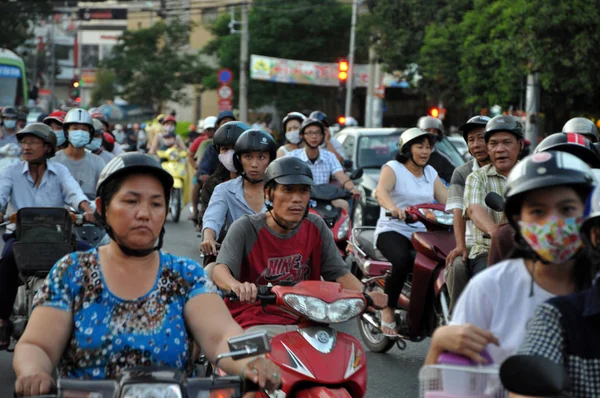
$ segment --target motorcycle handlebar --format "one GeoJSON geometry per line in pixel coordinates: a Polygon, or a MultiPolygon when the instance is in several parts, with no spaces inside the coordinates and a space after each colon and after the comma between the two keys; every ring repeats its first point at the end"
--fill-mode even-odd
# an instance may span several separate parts
{"type": "MultiPolygon", "coordinates": [[[[405,223],[410,224],[418,222],[418,218],[415,216],[411,214],[406,214],[405,220],[404,218],[405,223]]],[[[387,217],[399,220],[401,219],[398,217],[394,217],[390,212],[386,212],[385,215],[387,217]]]]}

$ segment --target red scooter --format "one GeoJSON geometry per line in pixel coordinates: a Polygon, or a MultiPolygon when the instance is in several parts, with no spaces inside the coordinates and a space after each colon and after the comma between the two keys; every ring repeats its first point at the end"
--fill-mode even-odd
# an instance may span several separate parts
{"type": "Polygon", "coordinates": [[[321,185],[313,186],[311,190],[311,200],[315,202],[314,206],[309,208],[309,212],[321,217],[332,232],[336,245],[342,257],[345,257],[347,243],[350,238],[352,230],[352,223],[349,215],[347,211],[343,209],[332,206],[332,200],[342,199],[347,200],[351,198],[352,194],[348,191],[332,185],[325,184],[321,185]]]}
{"type": "MultiPolygon", "coordinates": [[[[421,222],[427,227],[427,232],[415,232],[412,236],[412,243],[416,253],[413,271],[407,278],[397,305],[396,313],[407,312],[410,334],[397,338],[392,338],[382,335],[380,323],[380,313],[364,313],[359,319],[359,330],[364,343],[371,351],[381,353],[386,352],[396,344],[401,349],[406,349],[406,340],[417,342],[431,335],[437,326],[447,324],[449,319],[449,298],[445,282],[445,261],[448,254],[456,245],[452,231],[453,215],[446,212],[442,204],[422,204],[405,208],[407,225],[421,222]]],[[[346,262],[354,274],[363,280],[367,291],[384,290],[385,280],[391,269],[391,264],[374,246],[374,227],[360,227],[354,229],[348,245],[346,262]]]]}
{"type": "MultiPolygon", "coordinates": [[[[299,319],[298,330],[275,336],[271,341],[271,352],[265,355],[282,369],[282,389],[270,395],[274,397],[284,396],[301,398],[318,397],[362,397],[366,394],[367,378],[366,355],[359,341],[352,336],[331,328],[329,324],[345,322],[363,313],[367,307],[373,305],[370,297],[362,293],[343,289],[339,283],[320,281],[303,281],[293,285],[259,286],[257,299],[264,307],[268,305],[277,305],[299,319]]],[[[227,293],[225,297],[235,299],[235,293],[227,293]]]]}

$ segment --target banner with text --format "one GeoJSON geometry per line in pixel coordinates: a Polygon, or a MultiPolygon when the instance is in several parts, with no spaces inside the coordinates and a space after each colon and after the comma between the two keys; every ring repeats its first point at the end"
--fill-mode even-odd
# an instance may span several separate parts
{"type": "MultiPolygon", "coordinates": [[[[296,60],[285,59],[255,55],[251,55],[250,69],[251,69],[250,75],[252,79],[292,84],[303,84],[325,86],[337,86],[340,84],[338,78],[338,67],[337,63],[320,63],[296,60]]],[[[354,87],[367,87],[368,83],[368,65],[362,64],[359,65],[355,64],[353,74],[353,83],[354,87]]]]}

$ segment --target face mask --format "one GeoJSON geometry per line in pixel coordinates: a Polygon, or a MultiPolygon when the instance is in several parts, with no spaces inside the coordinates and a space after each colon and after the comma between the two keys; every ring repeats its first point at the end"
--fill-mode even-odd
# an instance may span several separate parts
{"type": "Polygon", "coordinates": [[[90,142],[87,146],[86,144],[86,148],[92,151],[96,151],[99,150],[102,144],[102,138],[93,138],[91,144],[90,142]]]}
{"type": "Polygon", "coordinates": [[[169,125],[170,126],[165,126],[165,132],[168,133],[166,134],[171,133],[175,131],[175,126],[169,125]]]}
{"type": "Polygon", "coordinates": [[[580,229],[582,222],[582,217],[563,218],[552,216],[541,224],[533,223],[519,222],[520,232],[524,239],[540,258],[549,263],[556,264],[561,264],[571,259],[583,245],[580,235],[580,229]]]}
{"type": "Polygon", "coordinates": [[[66,138],[63,130],[55,130],[53,131],[57,139],[57,146],[61,146],[66,142],[66,138]]]}
{"type": "Polygon", "coordinates": [[[287,141],[293,144],[297,144],[301,142],[300,141],[299,130],[294,130],[286,133],[286,137],[287,141]]]}
{"type": "Polygon", "coordinates": [[[219,160],[228,171],[232,172],[236,172],[236,170],[233,162],[234,150],[230,150],[223,154],[219,154],[218,157],[219,160]]]}
{"type": "Polygon", "coordinates": [[[16,127],[16,120],[5,120],[4,122],[4,126],[8,129],[12,129],[16,127]]]}
{"type": "Polygon", "coordinates": [[[90,133],[86,131],[82,130],[74,130],[68,132],[68,139],[72,146],[76,148],[82,148],[86,146],[90,141],[90,133]]]}

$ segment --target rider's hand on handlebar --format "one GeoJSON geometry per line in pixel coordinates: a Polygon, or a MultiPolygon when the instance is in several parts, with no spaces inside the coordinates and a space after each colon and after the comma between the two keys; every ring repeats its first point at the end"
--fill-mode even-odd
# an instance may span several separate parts
{"type": "Polygon", "coordinates": [[[51,375],[42,372],[31,375],[22,376],[17,379],[15,383],[15,392],[18,397],[27,397],[48,394],[55,390],[56,386],[55,382],[51,375]]]}
{"type": "Polygon", "coordinates": [[[216,256],[217,254],[217,243],[215,240],[211,239],[206,239],[201,243],[200,248],[201,252],[208,255],[212,255],[216,256]]]}
{"type": "Polygon", "coordinates": [[[254,303],[257,298],[258,290],[256,285],[248,282],[242,283],[240,282],[236,285],[231,286],[231,289],[238,297],[239,302],[243,304],[254,303]]]}
{"type": "Polygon", "coordinates": [[[251,381],[267,391],[272,391],[280,387],[282,382],[281,379],[281,369],[270,360],[263,358],[257,358],[247,363],[244,369],[243,374],[244,378],[251,381]]]}
{"type": "Polygon", "coordinates": [[[84,219],[89,222],[95,222],[96,220],[96,219],[95,215],[93,211],[86,211],[84,214],[84,219]]]}
{"type": "Polygon", "coordinates": [[[403,220],[406,218],[406,214],[404,210],[396,207],[391,209],[390,208],[389,212],[393,218],[398,218],[399,220],[403,220]]]}
{"type": "Polygon", "coordinates": [[[463,355],[470,358],[478,363],[483,364],[488,362],[480,354],[489,343],[500,346],[499,339],[489,331],[479,328],[471,324],[465,324],[463,325],[454,325],[444,326],[437,329],[432,337],[432,343],[442,351],[448,351],[454,353],[463,355]]]}
{"type": "Polygon", "coordinates": [[[451,266],[455,258],[461,256],[463,260],[463,262],[467,262],[468,251],[465,247],[461,247],[457,246],[456,248],[451,251],[448,255],[446,259],[446,266],[447,268],[451,266]]]}
{"type": "Polygon", "coordinates": [[[352,188],[350,191],[355,198],[359,198],[361,195],[359,191],[355,188],[352,188]]]}
{"type": "Polygon", "coordinates": [[[388,295],[381,291],[372,291],[370,292],[366,292],[367,295],[372,299],[373,303],[373,307],[375,307],[375,309],[382,309],[387,307],[388,303],[388,295]]]}

